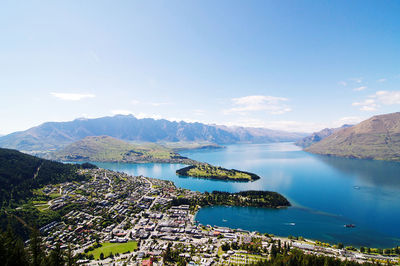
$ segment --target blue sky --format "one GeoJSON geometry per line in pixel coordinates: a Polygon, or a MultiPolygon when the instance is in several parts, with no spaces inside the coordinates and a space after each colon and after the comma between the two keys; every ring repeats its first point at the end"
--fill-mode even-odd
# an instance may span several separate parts
{"type": "Polygon", "coordinates": [[[26,129],[47,121],[66,121],[81,117],[97,117],[131,113],[137,116],[233,125],[252,126],[307,132],[360,121],[373,115],[400,111],[400,1],[130,1],[97,1],[2,1],[0,5],[0,134],[26,129]]]}

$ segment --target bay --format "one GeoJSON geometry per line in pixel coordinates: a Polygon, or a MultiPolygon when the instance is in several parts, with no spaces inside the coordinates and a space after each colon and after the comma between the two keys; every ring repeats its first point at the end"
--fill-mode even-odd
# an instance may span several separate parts
{"type": "Polygon", "coordinates": [[[276,210],[270,209],[221,206],[202,208],[195,217],[200,223],[252,230],[283,236],[301,236],[331,243],[342,243],[355,246],[388,247],[400,246],[400,163],[327,157],[306,153],[291,143],[272,143],[270,144],[248,144],[228,145],[225,149],[207,150],[192,150],[181,152],[182,155],[197,160],[224,167],[252,172],[260,176],[260,180],[248,183],[211,180],[176,176],[175,171],[184,166],[177,164],[164,164],[94,163],[100,167],[123,172],[133,175],[141,175],[173,181],[178,187],[204,192],[216,190],[232,192],[247,190],[265,190],[276,191],[287,197],[293,206],[289,208],[276,210]],[[343,224],[355,224],[356,228],[345,228],[343,224]]]}

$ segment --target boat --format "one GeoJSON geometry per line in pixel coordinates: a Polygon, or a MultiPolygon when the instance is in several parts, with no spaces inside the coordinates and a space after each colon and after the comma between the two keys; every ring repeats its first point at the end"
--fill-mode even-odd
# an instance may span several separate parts
{"type": "Polygon", "coordinates": [[[353,224],[345,224],[344,227],[347,228],[353,228],[356,226],[353,224]]]}
{"type": "Polygon", "coordinates": [[[289,223],[285,223],[283,224],[293,226],[297,225],[293,222],[289,223]]]}

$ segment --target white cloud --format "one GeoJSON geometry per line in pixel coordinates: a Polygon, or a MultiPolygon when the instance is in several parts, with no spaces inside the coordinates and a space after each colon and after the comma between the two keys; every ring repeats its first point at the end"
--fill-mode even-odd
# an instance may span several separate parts
{"type": "Polygon", "coordinates": [[[201,109],[195,109],[194,111],[193,109],[193,114],[200,116],[205,114],[205,110],[201,109]]]}
{"type": "Polygon", "coordinates": [[[122,115],[128,115],[133,114],[133,112],[129,110],[123,110],[119,109],[117,110],[113,110],[110,112],[114,115],[119,115],[117,114],[122,115]]]}
{"type": "Polygon", "coordinates": [[[368,87],[364,86],[359,87],[352,89],[355,91],[362,91],[366,89],[368,87]]]}
{"type": "Polygon", "coordinates": [[[162,119],[163,118],[159,115],[154,114],[150,114],[139,112],[141,113],[136,113],[130,110],[116,109],[118,110],[111,110],[111,113],[114,115],[132,115],[139,119],[148,118],[158,119],[162,119]]]}
{"type": "Polygon", "coordinates": [[[151,102],[147,104],[149,104],[149,105],[157,107],[160,106],[166,105],[170,105],[172,103],[168,102],[151,102]]]}
{"type": "Polygon", "coordinates": [[[352,81],[356,83],[362,83],[363,79],[363,77],[360,77],[356,78],[351,78],[348,80],[352,81]]]}
{"type": "Polygon", "coordinates": [[[270,96],[256,95],[251,96],[247,96],[238,98],[232,98],[232,102],[235,107],[224,111],[225,114],[235,113],[244,114],[250,112],[265,111],[271,114],[281,114],[292,111],[284,102],[288,101],[288,98],[270,96]]]}
{"type": "Polygon", "coordinates": [[[138,114],[133,114],[136,118],[141,119],[146,118],[161,119],[162,119],[162,116],[160,115],[154,114],[140,113],[136,113],[138,114]]]}
{"type": "Polygon", "coordinates": [[[377,91],[375,95],[374,96],[378,102],[384,105],[391,105],[400,104],[400,91],[377,91]]]}
{"type": "Polygon", "coordinates": [[[355,102],[351,104],[354,106],[358,106],[361,111],[376,111],[379,106],[376,104],[375,99],[366,99],[366,100],[359,102],[355,102]]]}
{"type": "Polygon", "coordinates": [[[224,123],[229,126],[239,126],[248,127],[265,128],[277,130],[281,130],[291,132],[305,132],[310,133],[319,131],[325,128],[335,128],[343,126],[344,124],[353,125],[357,124],[365,119],[365,118],[354,116],[350,117],[343,117],[337,120],[328,122],[313,122],[301,121],[285,120],[271,121],[267,121],[260,119],[247,118],[245,119],[242,118],[237,120],[224,123]]]}
{"type": "Polygon", "coordinates": [[[361,117],[355,116],[351,116],[349,117],[343,117],[333,122],[331,127],[333,127],[334,128],[343,126],[345,124],[349,125],[353,125],[357,124],[362,121],[366,119],[361,117]]]}
{"type": "Polygon", "coordinates": [[[249,118],[241,119],[234,121],[223,123],[229,126],[241,126],[245,127],[266,128],[276,130],[280,130],[292,132],[311,132],[318,131],[327,126],[326,124],[298,121],[285,120],[273,121],[266,121],[261,119],[249,118]]]}
{"type": "Polygon", "coordinates": [[[347,86],[347,82],[343,81],[338,82],[338,84],[342,86],[347,86]]]}
{"type": "Polygon", "coordinates": [[[157,107],[165,105],[170,105],[173,103],[169,102],[145,102],[134,99],[131,102],[131,104],[136,105],[147,105],[157,107]]]}
{"type": "Polygon", "coordinates": [[[357,106],[360,107],[360,110],[365,111],[374,111],[376,110],[383,105],[395,105],[400,104],[400,91],[378,91],[374,94],[369,96],[364,100],[360,102],[356,102],[352,103],[353,106],[357,106]]]}
{"type": "Polygon", "coordinates": [[[377,82],[383,83],[381,82],[385,82],[388,80],[385,78],[380,78],[382,79],[378,79],[377,82]]]}
{"type": "Polygon", "coordinates": [[[93,94],[88,94],[70,93],[59,93],[51,92],[51,95],[62,100],[75,101],[79,101],[86,98],[93,98],[96,96],[93,94]]]}

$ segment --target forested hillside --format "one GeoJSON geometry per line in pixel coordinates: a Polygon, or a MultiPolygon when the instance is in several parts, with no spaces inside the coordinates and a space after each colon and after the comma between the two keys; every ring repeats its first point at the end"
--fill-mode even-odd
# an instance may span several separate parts
{"type": "Polygon", "coordinates": [[[32,195],[32,190],[47,184],[53,184],[75,180],[81,180],[85,177],[77,174],[76,170],[81,167],[94,167],[87,164],[83,165],[79,165],[65,164],[48,160],[42,159],[13,150],[0,148],[0,198],[3,205],[6,203],[16,203],[18,204],[23,202],[32,195]]]}

